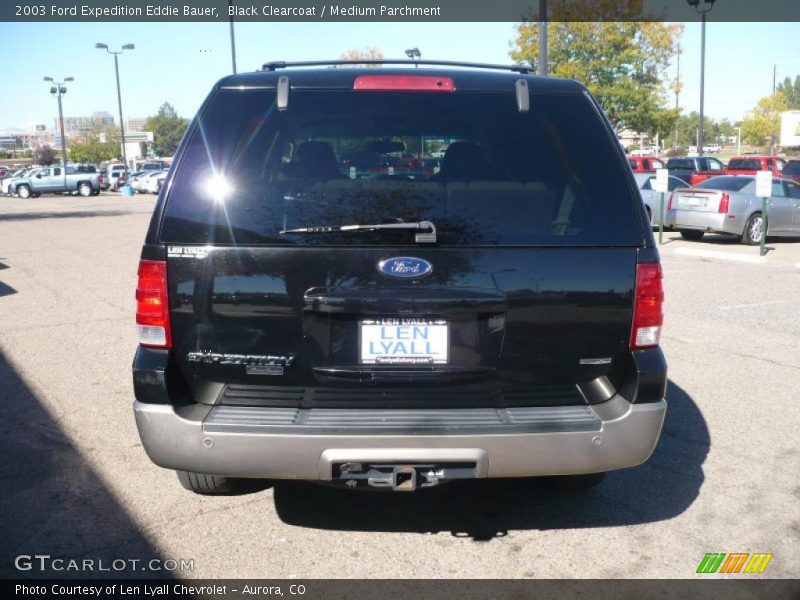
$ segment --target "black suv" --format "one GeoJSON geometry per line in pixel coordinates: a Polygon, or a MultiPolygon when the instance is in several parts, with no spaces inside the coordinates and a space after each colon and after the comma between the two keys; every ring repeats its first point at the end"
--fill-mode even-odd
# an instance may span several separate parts
{"type": "Polygon", "coordinates": [[[652,454],[665,416],[666,363],[658,346],[662,320],[662,273],[645,210],[615,133],[586,89],[574,81],[530,76],[525,68],[436,63],[435,67],[340,68],[336,63],[271,63],[261,71],[227,77],[217,83],[188,130],[161,191],[142,252],[136,296],[139,345],[133,364],[136,421],[145,450],[156,465],[177,470],[183,486],[200,493],[228,492],[242,478],[313,480],[346,486],[411,490],[454,479],[559,475],[586,485],[596,483],[605,471],[638,465],[652,454]]]}

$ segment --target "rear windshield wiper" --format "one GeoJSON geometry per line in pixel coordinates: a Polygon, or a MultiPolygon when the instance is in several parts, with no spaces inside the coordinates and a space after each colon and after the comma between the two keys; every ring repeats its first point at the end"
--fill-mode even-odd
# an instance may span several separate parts
{"type": "Polygon", "coordinates": [[[429,221],[421,221],[409,223],[369,224],[354,224],[338,226],[324,226],[304,227],[280,230],[280,235],[291,234],[317,234],[359,231],[404,230],[408,230],[417,231],[415,238],[415,242],[420,243],[436,243],[436,229],[434,224],[429,221]]]}

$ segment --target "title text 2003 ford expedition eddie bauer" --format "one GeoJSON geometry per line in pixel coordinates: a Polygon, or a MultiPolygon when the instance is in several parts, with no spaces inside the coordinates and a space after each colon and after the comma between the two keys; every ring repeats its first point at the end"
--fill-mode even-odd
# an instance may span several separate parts
{"type": "Polygon", "coordinates": [[[273,63],[260,72],[225,77],[214,88],[185,136],[158,200],[142,252],[136,296],[139,345],[133,364],[136,421],[145,450],[156,464],[177,471],[184,486],[199,493],[228,492],[243,478],[311,480],[347,486],[412,490],[459,478],[569,476],[579,484],[595,484],[606,471],[639,465],[653,453],[665,415],[666,362],[658,345],[662,320],[662,273],[646,214],[622,150],[596,102],[577,82],[529,76],[524,68],[330,68],[273,63]],[[439,167],[428,173],[380,168],[386,157],[427,157],[445,148],[439,167]]]}

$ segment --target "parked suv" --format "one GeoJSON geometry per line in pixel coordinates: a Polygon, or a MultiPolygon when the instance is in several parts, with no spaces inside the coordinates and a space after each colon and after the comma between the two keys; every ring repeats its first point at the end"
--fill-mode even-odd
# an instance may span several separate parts
{"type": "Polygon", "coordinates": [[[199,493],[228,492],[243,478],[322,481],[343,486],[411,490],[459,478],[562,476],[580,485],[596,484],[606,471],[639,465],[652,454],[665,416],[666,364],[658,343],[662,324],[662,274],[648,219],[624,154],[596,101],[575,81],[529,76],[525,68],[315,68],[277,63],[260,72],[228,76],[216,84],[186,134],[159,197],[141,255],[136,295],[139,342],[133,365],[136,422],[146,452],[157,465],[177,471],[184,487],[199,493]],[[383,144],[419,156],[424,138],[451,140],[436,172],[376,173],[338,158],[383,144]]]}

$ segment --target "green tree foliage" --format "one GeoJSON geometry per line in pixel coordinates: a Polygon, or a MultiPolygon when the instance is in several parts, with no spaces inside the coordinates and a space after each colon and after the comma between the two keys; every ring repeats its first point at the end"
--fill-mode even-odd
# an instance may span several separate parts
{"type": "Polygon", "coordinates": [[[185,132],[188,125],[188,120],[179,116],[173,107],[168,103],[164,103],[159,109],[157,114],[148,118],[144,125],[144,130],[153,132],[154,136],[154,141],[153,146],[155,154],[159,156],[173,156],[185,132]]]}
{"type": "Polygon", "coordinates": [[[45,144],[37,147],[32,156],[36,164],[44,166],[48,166],[54,164],[57,160],[57,152],[50,146],[45,144]]]}
{"type": "Polygon", "coordinates": [[[776,91],[781,93],[785,96],[787,104],[787,110],[796,110],[800,109],[800,75],[796,75],[794,82],[787,76],[784,81],[778,84],[776,91]]]}
{"type": "Polygon", "coordinates": [[[788,109],[788,103],[785,95],[779,91],[774,94],[760,99],[756,107],[742,120],[742,136],[744,140],[753,145],[765,145],[778,138],[780,131],[780,113],[788,109]]]}
{"type": "MultiPolygon", "coordinates": [[[[651,132],[664,128],[669,121],[677,118],[675,114],[665,115],[667,69],[677,50],[681,26],[654,21],[647,22],[625,21],[626,13],[629,20],[638,14],[637,3],[626,0],[604,0],[602,10],[614,10],[621,15],[618,22],[559,22],[559,10],[570,13],[582,9],[586,15],[598,9],[598,3],[585,0],[574,0],[562,6],[557,1],[548,14],[554,21],[549,23],[547,32],[549,70],[552,75],[574,79],[584,84],[599,101],[617,132],[626,128],[636,131],[651,132]]],[[[535,21],[517,25],[517,37],[512,43],[511,57],[516,61],[536,65],[538,60],[540,27],[535,21]]]]}
{"type": "Polygon", "coordinates": [[[78,163],[97,164],[107,160],[110,160],[118,157],[120,153],[120,147],[118,134],[110,127],[98,123],[91,131],[87,133],[84,140],[79,142],[71,142],[68,150],[68,154],[70,161],[78,163]]]}

